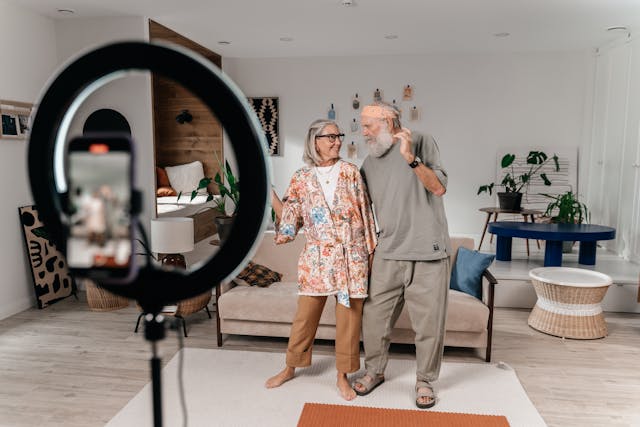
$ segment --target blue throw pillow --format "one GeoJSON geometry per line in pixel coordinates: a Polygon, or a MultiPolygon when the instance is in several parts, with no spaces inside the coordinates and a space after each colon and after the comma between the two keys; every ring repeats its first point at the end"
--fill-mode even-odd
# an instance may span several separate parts
{"type": "Polygon", "coordinates": [[[481,253],[477,251],[473,251],[463,247],[459,247],[457,255],[456,262],[452,271],[450,283],[450,288],[470,294],[478,299],[482,299],[482,273],[493,261],[496,255],[481,253]]]}

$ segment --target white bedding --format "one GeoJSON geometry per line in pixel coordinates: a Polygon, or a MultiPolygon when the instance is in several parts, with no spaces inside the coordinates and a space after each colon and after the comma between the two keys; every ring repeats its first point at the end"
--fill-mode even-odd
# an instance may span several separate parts
{"type": "Polygon", "coordinates": [[[216,195],[213,200],[206,202],[208,195],[205,194],[196,196],[193,200],[190,200],[190,195],[184,195],[178,200],[178,196],[157,197],[157,210],[158,216],[189,216],[205,208],[212,208],[216,206],[216,200],[220,197],[216,195]]]}

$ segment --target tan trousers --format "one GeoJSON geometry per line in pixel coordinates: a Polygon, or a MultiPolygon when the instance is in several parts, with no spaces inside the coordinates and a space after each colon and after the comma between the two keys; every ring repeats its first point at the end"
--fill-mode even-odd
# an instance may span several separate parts
{"type": "Polygon", "coordinates": [[[365,366],[368,373],[379,375],[384,373],[388,360],[388,352],[392,330],[406,302],[415,338],[417,369],[417,380],[422,381],[432,381],[438,378],[442,358],[450,271],[449,266],[449,258],[433,261],[409,261],[387,260],[374,256],[369,288],[369,296],[364,306],[363,317],[363,338],[365,354],[365,366]]]}
{"type": "MultiPolygon", "coordinates": [[[[292,326],[286,356],[286,365],[290,367],[305,367],[311,364],[313,344],[322,312],[324,308],[327,298],[326,296],[299,296],[297,310],[292,326]]],[[[360,336],[362,316],[363,299],[350,299],[350,309],[336,302],[336,337],[335,341],[336,357],[336,367],[339,372],[350,373],[359,370],[360,364],[360,336]]]]}

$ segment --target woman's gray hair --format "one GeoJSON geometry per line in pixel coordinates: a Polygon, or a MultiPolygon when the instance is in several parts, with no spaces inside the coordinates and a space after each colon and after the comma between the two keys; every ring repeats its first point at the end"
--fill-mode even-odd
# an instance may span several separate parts
{"type": "Polygon", "coordinates": [[[313,121],[309,127],[309,128],[305,142],[303,157],[303,162],[310,166],[317,166],[321,161],[320,155],[317,151],[315,141],[317,135],[321,134],[324,128],[330,125],[333,125],[340,129],[335,121],[323,119],[313,121]]]}
{"type": "Polygon", "coordinates": [[[375,101],[372,105],[380,107],[387,111],[393,115],[392,122],[394,129],[400,129],[402,128],[400,120],[400,112],[399,108],[391,104],[385,102],[379,101],[375,101]]]}

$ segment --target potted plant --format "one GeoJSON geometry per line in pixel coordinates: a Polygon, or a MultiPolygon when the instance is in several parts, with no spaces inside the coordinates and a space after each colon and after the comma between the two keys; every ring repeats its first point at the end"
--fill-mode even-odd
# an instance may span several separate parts
{"type": "MultiPolygon", "coordinates": [[[[191,192],[191,201],[195,198],[201,190],[206,190],[213,180],[217,187],[219,192],[219,197],[214,200],[216,204],[215,209],[221,214],[214,219],[218,232],[221,241],[225,241],[230,232],[238,208],[240,195],[239,190],[239,182],[233,173],[228,161],[225,161],[224,168],[218,158],[220,169],[224,175],[224,182],[220,173],[221,172],[217,172],[214,178],[206,177],[201,179],[197,188],[191,192]],[[232,202],[233,206],[232,210],[229,210],[228,199],[232,202]]],[[[208,191],[207,202],[213,200],[215,196],[208,191]]]]}
{"type": "MultiPolygon", "coordinates": [[[[563,194],[558,195],[540,194],[546,197],[552,199],[547,208],[543,216],[550,218],[550,222],[555,223],[580,224],[584,221],[588,223],[590,214],[586,205],[578,200],[575,194],[571,191],[568,191],[563,194]]],[[[566,241],[563,244],[563,252],[570,253],[572,249],[574,242],[566,241]]]]}
{"type": "MultiPolygon", "coordinates": [[[[540,173],[541,168],[550,161],[554,161],[555,171],[559,171],[559,165],[558,156],[554,154],[551,158],[547,154],[541,151],[530,151],[526,158],[526,162],[529,167],[528,171],[521,174],[517,175],[514,169],[514,162],[517,157],[513,154],[508,154],[504,155],[501,161],[501,168],[508,169],[504,177],[499,185],[505,188],[505,192],[498,192],[499,205],[501,209],[517,211],[521,210],[522,189],[529,185],[531,181],[538,173],[545,185],[550,186],[551,182],[548,178],[545,173],[540,173]]],[[[477,192],[478,195],[484,192],[488,192],[491,196],[493,188],[497,185],[493,182],[488,184],[480,186],[477,192]]]]}

